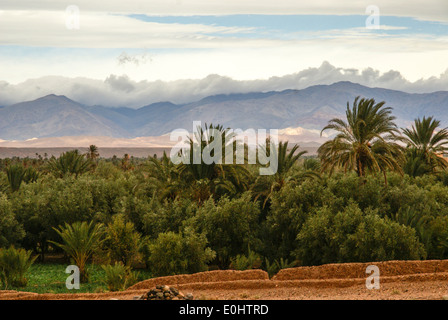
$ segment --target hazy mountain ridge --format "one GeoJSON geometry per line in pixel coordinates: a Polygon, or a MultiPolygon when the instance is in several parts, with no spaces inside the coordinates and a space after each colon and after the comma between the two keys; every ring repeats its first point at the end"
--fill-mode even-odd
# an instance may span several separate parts
{"type": "Polygon", "coordinates": [[[159,102],[136,109],[128,108],[113,108],[105,106],[89,106],[83,105],[64,96],[49,95],[32,101],[24,102],[0,108],[0,139],[9,140],[22,140],[36,137],[85,136],[105,136],[119,138],[131,138],[147,136],[158,136],[179,128],[191,130],[193,121],[199,121],[203,123],[218,123],[231,128],[278,129],[299,127],[311,130],[321,130],[332,117],[344,117],[347,101],[351,105],[355,97],[359,95],[368,98],[374,98],[377,102],[386,101],[386,106],[392,107],[399,126],[406,126],[417,117],[432,115],[441,120],[443,126],[448,126],[448,91],[441,91],[423,94],[414,94],[380,88],[371,88],[349,82],[338,82],[331,85],[318,85],[299,90],[287,90],[279,92],[259,92],[210,96],[195,102],[179,105],[168,102],[159,102]]]}

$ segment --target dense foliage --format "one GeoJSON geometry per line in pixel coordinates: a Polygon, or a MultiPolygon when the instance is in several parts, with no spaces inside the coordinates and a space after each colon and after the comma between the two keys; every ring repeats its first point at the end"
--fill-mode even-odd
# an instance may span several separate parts
{"type": "MultiPolygon", "coordinates": [[[[138,264],[146,266],[155,276],[203,271],[212,268],[241,268],[262,267],[271,274],[281,268],[296,265],[314,265],[337,262],[361,262],[400,259],[448,259],[448,174],[443,156],[445,136],[437,133],[438,121],[416,120],[416,129],[405,132],[407,138],[400,138],[389,109],[382,110],[383,104],[357,99],[351,111],[347,106],[347,122],[333,120],[326,129],[335,129],[341,133],[319,150],[319,158],[307,157],[297,146],[289,150],[287,142],[278,146],[280,171],[273,176],[259,176],[259,164],[217,165],[197,165],[173,164],[166,155],[162,158],[132,159],[127,155],[122,159],[100,159],[101,150],[92,145],[87,156],[74,152],[63,154],[59,158],[17,159],[0,159],[0,235],[0,248],[8,248],[12,245],[33,251],[42,260],[48,252],[64,252],[83,265],[93,256],[100,256],[115,267],[104,266],[112,283],[119,282],[138,264]],[[419,139],[419,132],[426,135],[425,140],[419,139]],[[425,132],[424,125],[431,127],[425,132]]],[[[217,125],[223,136],[228,132],[217,125]]],[[[207,148],[207,141],[200,147],[207,148]]]]}

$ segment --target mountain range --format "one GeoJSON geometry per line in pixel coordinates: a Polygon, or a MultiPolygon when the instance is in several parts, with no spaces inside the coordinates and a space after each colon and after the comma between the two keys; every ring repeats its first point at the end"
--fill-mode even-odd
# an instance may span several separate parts
{"type": "Polygon", "coordinates": [[[444,126],[448,126],[448,90],[422,94],[409,93],[381,88],[372,88],[349,82],[338,82],[333,84],[312,86],[301,90],[292,90],[209,96],[198,101],[185,104],[174,104],[170,102],[155,103],[136,109],[123,107],[117,108],[94,105],[83,105],[64,96],[49,95],[33,100],[0,107],[0,140],[23,140],[37,138],[72,136],[101,136],[131,139],[138,137],[159,136],[180,128],[192,131],[193,121],[200,121],[206,123],[220,124],[226,127],[245,129],[284,129],[283,133],[291,132],[297,135],[309,135],[319,137],[319,132],[332,117],[344,117],[347,103],[351,105],[356,96],[374,98],[377,102],[386,101],[386,106],[393,107],[393,113],[397,118],[397,124],[402,127],[408,126],[415,118],[425,116],[435,116],[444,126]]]}

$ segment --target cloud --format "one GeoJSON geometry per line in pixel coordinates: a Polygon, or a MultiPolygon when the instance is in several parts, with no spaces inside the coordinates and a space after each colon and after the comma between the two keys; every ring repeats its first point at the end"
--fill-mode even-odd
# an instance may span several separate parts
{"type": "MultiPolygon", "coordinates": [[[[173,80],[205,77],[209,74],[218,74],[240,80],[267,78],[274,75],[282,76],[309,66],[318,66],[324,59],[345,68],[364,68],[370,66],[384,73],[390,69],[399,70],[403,76],[413,81],[435,75],[447,68],[448,40],[446,33],[448,26],[432,22],[416,23],[414,19],[393,17],[388,20],[383,18],[380,30],[367,29],[364,25],[364,9],[359,2],[355,10],[342,0],[336,7],[327,1],[315,1],[298,16],[259,16],[252,22],[254,16],[232,16],[215,19],[208,17],[180,19],[176,17],[145,22],[143,16],[156,14],[160,9],[176,11],[177,6],[197,9],[202,14],[199,4],[212,10],[222,7],[224,13],[241,13],[250,7],[232,1],[224,8],[216,1],[183,1],[178,5],[172,1],[151,1],[151,7],[135,5],[140,15],[126,15],[127,7],[115,1],[100,6],[94,1],[77,1],[80,11],[80,30],[67,30],[65,7],[54,1],[43,0],[41,9],[30,2],[25,4],[7,1],[1,5],[0,17],[0,45],[0,60],[1,78],[13,84],[48,75],[57,75],[71,78],[82,77],[105,79],[111,75],[125,74],[135,81],[173,80]],[[336,14],[353,14],[349,22],[335,18],[336,14]],[[319,14],[334,14],[330,16],[318,16],[308,17],[303,14],[314,10],[319,14]],[[306,26],[314,24],[318,25],[312,28],[306,26]]],[[[285,12],[292,14],[306,6],[289,1],[278,1],[279,9],[273,13],[285,12]],[[292,8],[289,13],[285,8],[292,8]]],[[[263,11],[273,7],[273,2],[263,0],[252,4],[254,12],[263,11]]],[[[381,14],[390,14],[385,3],[377,3],[381,10],[381,14]]],[[[443,4],[435,0],[430,0],[434,4],[442,5],[438,9],[443,12],[443,4]]],[[[408,1],[405,7],[417,7],[414,2],[408,1]]],[[[420,8],[423,13],[428,5],[420,8]]]]}
{"type": "Polygon", "coordinates": [[[9,32],[2,32],[0,38],[0,45],[20,45],[50,47],[83,48],[143,48],[148,46],[157,47],[178,48],[203,46],[206,40],[214,39],[218,35],[236,34],[252,30],[252,28],[218,26],[212,25],[145,22],[128,16],[113,14],[105,12],[96,12],[84,11],[80,9],[76,17],[67,15],[65,10],[46,11],[28,10],[23,11],[15,10],[0,12],[0,30],[5,30],[9,32]],[[75,19],[80,28],[71,28],[75,19]]]}
{"type": "Polygon", "coordinates": [[[112,90],[117,91],[123,91],[129,93],[135,90],[135,86],[134,85],[126,75],[121,76],[111,75],[110,76],[106,78],[105,83],[109,85],[112,90]]]}
{"type": "MultiPolygon", "coordinates": [[[[100,12],[133,13],[137,11],[150,15],[218,15],[241,14],[335,14],[339,15],[348,14],[364,14],[367,7],[372,2],[347,0],[320,0],[308,1],[286,0],[228,0],[224,1],[210,0],[153,0],[149,1],[133,0],[126,1],[118,0],[109,0],[106,5],[103,1],[77,0],[76,4],[82,12],[100,12]]],[[[425,20],[448,22],[448,5],[446,0],[427,0],[423,2],[419,0],[375,0],[373,4],[379,8],[381,15],[407,16],[425,20]]],[[[54,0],[27,1],[7,0],[2,0],[2,10],[26,10],[49,11],[65,10],[60,1],[54,0]]]]}
{"type": "Polygon", "coordinates": [[[119,65],[124,65],[128,63],[131,63],[137,66],[142,65],[140,64],[145,64],[152,61],[152,59],[148,53],[146,53],[139,55],[130,55],[123,51],[117,59],[119,65]]]}
{"type": "Polygon", "coordinates": [[[448,68],[443,74],[412,82],[403,77],[400,72],[392,70],[382,73],[372,68],[368,68],[361,70],[354,68],[342,68],[334,66],[327,61],[317,68],[308,68],[293,74],[255,80],[236,80],[229,77],[213,74],[201,79],[187,79],[172,81],[134,81],[126,75],[110,75],[104,81],[85,78],[71,78],[56,76],[50,76],[33,79],[17,84],[10,84],[4,81],[0,81],[0,105],[4,106],[19,102],[33,100],[48,94],[64,95],[69,98],[87,105],[100,105],[116,107],[125,106],[136,108],[156,102],[165,101],[170,101],[174,103],[186,103],[196,101],[207,96],[219,94],[277,91],[289,89],[302,89],[313,85],[330,84],[340,81],[349,81],[372,87],[380,87],[414,93],[424,93],[445,90],[448,86],[448,68]]]}
{"type": "MultiPolygon", "coordinates": [[[[373,37],[396,36],[393,32],[410,29],[411,33],[416,31],[405,25],[396,26],[380,24],[379,31],[366,28],[362,18],[363,12],[351,13],[361,17],[358,27],[352,28],[328,30],[326,19],[319,16],[322,22],[322,30],[314,32],[300,29],[289,32],[279,34],[265,26],[261,27],[247,26],[222,26],[214,24],[200,24],[201,20],[193,20],[189,23],[164,23],[137,19],[131,15],[115,14],[108,12],[101,12],[80,10],[76,17],[68,15],[64,10],[43,11],[33,10],[6,10],[0,12],[0,41],[0,45],[79,48],[209,48],[278,46],[288,42],[278,40],[300,40],[300,36],[311,40],[314,36],[338,38],[345,37],[365,37],[369,39],[373,37]],[[80,28],[67,27],[75,24],[80,28]],[[254,38],[244,37],[250,33],[254,38]],[[74,19],[80,23],[73,23],[74,19]]],[[[433,30],[437,29],[437,25],[432,22],[428,22],[423,26],[434,25],[433,30]]],[[[295,26],[301,26],[298,21],[295,26]]],[[[246,22],[250,24],[250,19],[246,22]]]]}

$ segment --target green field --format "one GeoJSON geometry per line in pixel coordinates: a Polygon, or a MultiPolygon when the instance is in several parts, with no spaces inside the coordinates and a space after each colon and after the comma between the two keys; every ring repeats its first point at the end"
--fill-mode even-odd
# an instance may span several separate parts
{"type": "MultiPolygon", "coordinates": [[[[65,282],[69,274],[65,273],[66,264],[54,263],[37,263],[32,265],[27,275],[28,283],[26,287],[18,288],[7,288],[9,289],[27,292],[44,293],[91,293],[108,292],[107,287],[103,281],[105,274],[101,266],[94,264],[89,264],[90,278],[88,283],[80,283],[80,289],[67,290],[65,282]]],[[[139,274],[139,280],[143,280],[152,277],[148,270],[138,270],[139,274]]]]}

